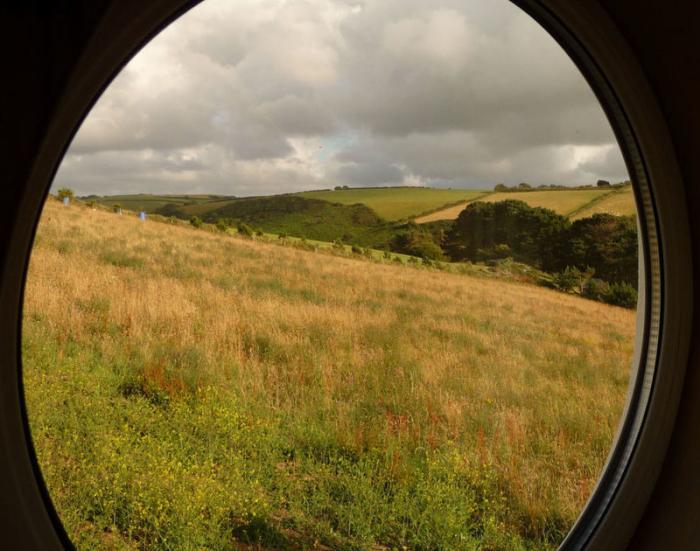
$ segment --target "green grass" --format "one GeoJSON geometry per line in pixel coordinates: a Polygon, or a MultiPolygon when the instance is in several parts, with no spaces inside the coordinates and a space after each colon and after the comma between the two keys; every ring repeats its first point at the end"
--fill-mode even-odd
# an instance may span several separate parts
{"type": "Polygon", "coordinates": [[[360,203],[369,207],[384,219],[394,221],[411,218],[435,210],[452,203],[473,199],[487,192],[478,190],[425,188],[415,187],[399,187],[395,188],[367,188],[343,190],[315,191],[298,193],[303,197],[323,200],[347,205],[360,203]]]}
{"type": "Polygon", "coordinates": [[[144,211],[148,213],[154,212],[167,204],[175,204],[181,206],[201,204],[206,204],[211,202],[228,200],[219,196],[202,194],[203,195],[162,195],[140,194],[131,194],[129,195],[95,196],[84,197],[85,200],[94,200],[99,203],[108,206],[121,205],[122,208],[135,211],[144,211]]]}
{"type": "Polygon", "coordinates": [[[394,225],[383,220],[371,209],[362,204],[346,205],[292,195],[281,195],[277,196],[246,198],[226,202],[215,209],[200,210],[207,205],[184,206],[178,209],[180,216],[187,217],[196,211],[204,220],[212,223],[221,218],[229,218],[246,222],[256,229],[269,233],[303,237],[312,240],[329,242],[341,240],[358,245],[379,248],[387,245],[395,233],[394,225]]]}

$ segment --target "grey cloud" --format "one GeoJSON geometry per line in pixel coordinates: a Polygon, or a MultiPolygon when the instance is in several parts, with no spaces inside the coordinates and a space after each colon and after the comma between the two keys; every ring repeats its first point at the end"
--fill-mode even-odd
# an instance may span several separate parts
{"type": "Polygon", "coordinates": [[[377,162],[373,163],[354,163],[342,166],[337,170],[336,175],[337,183],[342,185],[375,186],[399,184],[404,180],[404,172],[394,165],[377,162]]]}
{"type": "Polygon", "coordinates": [[[574,184],[594,182],[597,178],[626,179],[625,168],[602,110],[581,75],[557,44],[528,16],[506,0],[302,0],[278,3],[255,0],[205,0],[153,40],[114,81],[84,124],[56,178],[56,185],[71,185],[85,193],[193,191],[234,194],[272,193],[337,185],[386,185],[414,177],[429,185],[481,186],[495,181],[574,184]]]}

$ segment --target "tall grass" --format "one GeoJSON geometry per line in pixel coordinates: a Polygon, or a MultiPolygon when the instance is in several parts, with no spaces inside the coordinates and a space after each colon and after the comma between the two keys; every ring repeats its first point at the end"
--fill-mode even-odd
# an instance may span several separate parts
{"type": "Polygon", "coordinates": [[[633,312],[536,287],[312,252],[72,206],[67,208],[49,201],[42,217],[27,279],[23,335],[23,370],[32,436],[48,489],[72,539],[81,548],[241,549],[243,544],[262,549],[541,549],[556,547],[583,506],[602,468],[623,407],[635,328],[633,312]]]}

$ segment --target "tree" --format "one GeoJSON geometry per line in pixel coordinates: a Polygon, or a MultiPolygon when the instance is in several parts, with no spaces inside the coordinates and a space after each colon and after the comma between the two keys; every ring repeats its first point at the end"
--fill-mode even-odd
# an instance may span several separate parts
{"type": "Polygon", "coordinates": [[[64,200],[62,199],[67,198],[70,200],[74,198],[74,193],[72,189],[65,187],[58,189],[57,194],[59,200],[64,200]]]}
{"type": "Polygon", "coordinates": [[[462,211],[445,236],[445,249],[452,260],[467,260],[474,261],[501,258],[507,252],[515,260],[550,271],[554,264],[552,260],[558,258],[562,235],[568,229],[569,223],[567,219],[551,210],[537,207],[531,207],[521,200],[507,200],[494,203],[479,202],[471,203],[462,211]]]}
{"type": "Polygon", "coordinates": [[[519,184],[518,185],[518,190],[524,191],[531,190],[532,188],[532,186],[530,184],[523,182],[519,184]]]}
{"type": "Polygon", "coordinates": [[[191,217],[189,221],[192,226],[196,228],[201,228],[203,221],[197,216],[195,215],[191,217]]]}
{"type": "Polygon", "coordinates": [[[412,225],[407,224],[407,230],[397,234],[391,241],[391,249],[397,252],[432,260],[442,260],[445,258],[439,242],[435,238],[439,239],[443,232],[440,230],[436,235],[430,232],[416,227],[412,225]]]}
{"type": "Polygon", "coordinates": [[[496,192],[505,192],[509,191],[509,188],[503,183],[499,183],[495,185],[494,190],[496,192]]]}
{"type": "Polygon", "coordinates": [[[596,184],[597,187],[611,187],[611,185],[609,181],[603,180],[598,180],[596,184]]]}
{"type": "Polygon", "coordinates": [[[560,270],[568,265],[583,268],[589,266],[595,269],[596,277],[610,283],[618,283],[625,282],[636,288],[638,276],[638,247],[636,222],[633,216],[628,217],[616,216],[605,213],[598,213],[590,217],[577,220],[570,227],[563,238],[562,245],[554,270],[560,270]]]}

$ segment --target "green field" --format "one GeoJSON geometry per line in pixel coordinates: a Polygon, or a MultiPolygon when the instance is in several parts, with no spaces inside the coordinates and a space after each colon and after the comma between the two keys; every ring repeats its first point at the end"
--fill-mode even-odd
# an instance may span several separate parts
{"type": "Polygon", "coordinates": [[[386,220],[393,221],[406,219],[423,214],[455,202],[471,200],[488,192],[485,191],[460,189],[446,189],[411,187],[402,187],[398,188],[368,188],[341,190],[304,192],[299,194],[304,197],[317,199],[344,204],[353,204],[360,203],[369,207],[386,220]]]}
{"type": "Polygon", "coordinates": [[[102,204],[109,206],[119,205],[124,209],[136,211],[143,211],[150,213],[168,204],[173,204],[181,206],[205,204],[215,201],[226,201],[231,200],[220,196],[203,194],[197,195],[163,195],[141,194],[132,194],[128,195],[96,196],[89,196],[82,199],[89,200],[93,199],[102,204]]]}
{"type": "Polygon", "coordinates": [[[27,277],[22,336],[24,386],[32,437],[47,488],[69,535],[79,549],[356,550],[407,549],[519,551],[556,549],[586,502],[608,454],[624,404],[635,333],[635,312],[538,287],[403,265],[377,257],[346,256],[288,246],[285,240],[246,239],[177,223],[168,224],[50,200],[41,219],[27,277]]]}

